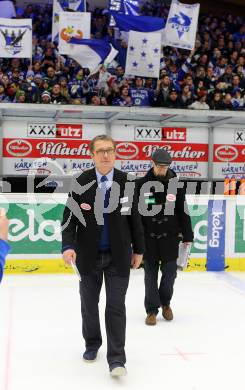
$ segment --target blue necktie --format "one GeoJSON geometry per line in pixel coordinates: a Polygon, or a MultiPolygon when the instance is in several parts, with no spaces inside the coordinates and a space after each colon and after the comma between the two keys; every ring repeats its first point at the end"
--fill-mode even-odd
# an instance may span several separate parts
{"type": "Polygon", "coordinates": [[[106,183],[108,180],[106,176],[102,176],[101,179],[101,188],[103,192],[104,196],[104,208],[108,207],[109,203],[110,191],[110,189],[107,189],[106,183]]]}
{"type": "MultiPolygon", "coordinates": [[[[109,231],[108,218],[108,214],[106,213],[104,213],[104,224],[102,230],[101,238],[100,243],[100,248],[98,248],[102,251],[108,251],[110,248],[109,231]]],[[[102,176],[101,179],[101,189],[103,193],[104,197],[104,208],[107,208],[109,204],[110,193],[110,189],[107,189],[106,184],[106,183],[108,180],[106,176],[102,176]]]]}

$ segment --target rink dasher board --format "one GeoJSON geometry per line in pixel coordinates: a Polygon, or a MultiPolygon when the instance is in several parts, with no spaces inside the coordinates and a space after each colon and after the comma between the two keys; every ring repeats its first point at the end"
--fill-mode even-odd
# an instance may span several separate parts
{"type": "MultiPolygon", "coordinates": [[[[67,198],[65,194],[0,194],[0,201],[1,207],[4,207],[10,220],[10,228],[9,241],[13,251],[8,256],[5,269],[6,273],[14,274],[25,273],[70,273],[74,272],[69,267],[64,264],[60,252],[61,244],[60,227],[60,223],[67,198]]],[[[195,240],[192,249],[189,264],[187,271],[205,271],[207,259],[207,235],[208,213],[208,202],[211,200],[223,200],[226,204],[225,227],[225,265],[224,270],[229,271],[245,271],[245,196],[215,196],[203,195],[195,196],[187,195],[187,201],[190,215],[195,236],[195,240]]]]}

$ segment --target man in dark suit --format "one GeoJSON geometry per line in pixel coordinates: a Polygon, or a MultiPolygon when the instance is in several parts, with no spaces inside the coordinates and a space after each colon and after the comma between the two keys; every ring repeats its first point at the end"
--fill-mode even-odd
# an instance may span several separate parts
{"type": "Polygon", "coordinates": [[[93,362],[102,343],[98,305],[100,292],[104,275],[106,292],[106,303],[105,318],[107,338],[107,358],[110,371],[112,376],[121,376],[126,374],[125,364],[126,358],[124,351],[126,323],[125,298],[129,280],[130,266],[137,269],[141,264],[144,247],[143,228],[138,209],[137,196],[134,190],[128,191],[135,182],[129,182],[126,174],[114,168],[116,145],[112,138],[105,135],[94,137],[90,144],[90,150],[92,158],[95,164],[95,168],[84,172],[74,179],[67,203],[64,212],[62,227],[62,235],[63,257],[66,264],[75,262],[81,276],[80,289],[82,320],[82,327],[86,348],[83,358],[89,362],[93,362]]]}
{"type": "Polygon", "coordinates": [[[173,319],[173,314],[170,303],[173,293],[174,284],[177,273],[177,263],[179,243],[180,241],[179,235],[181,234],[184,245],[190,245],[193,240],[193,235],[190,217],[186,212],[185,205],[185,194],[183,188],[180,188],[175,172],[169,168],[172,160],[170,155],[164,149],[157,149],[152,156],[152,162],[153,166],[144,177],[138,179],[138,195],[140,199],[140,212],[142,216],[144,231],[146,248],[144,256],[145,286],[145,307],[147,315],[145,322],[148,325],[156,325],[156,318],[160,306],[162,309],[162,314],[165,319],[169,321],[173,319]],[[158,285],[158,279],[159,265],[162,273],[159,288],[158,285]]]}

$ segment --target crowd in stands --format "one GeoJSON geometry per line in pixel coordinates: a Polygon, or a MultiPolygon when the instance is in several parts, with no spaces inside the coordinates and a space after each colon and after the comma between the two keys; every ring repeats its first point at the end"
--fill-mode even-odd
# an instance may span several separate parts
{"type": "MultiPolygon", "coordinates": [[[[51,43],[52,13],[52,5],[29,5],[24,9],[16,7],[17,18],[31,18],[33,22],[33,53],[32,60],[15,58],[9,59],[0,58],[0,102],[59,104],[134,106],[144,106],[197,109],[230,110],[245,110],[245,18],[228,14],[217,17],[210,14],[200,14],[195,50],[190,51],[164,46],[159,79],[125,76],[125,67],[127,47],[127,42],[123,39],[116,39],[114,29],[109,26],[109,16],[107,10],[95,9],[92,14],[91,36],[111,42],[119,52],[115,60],[106,69],[103,65],[98,73],[91,75],[87,68],[83,68],[71,58],[59,55],[57,43],[51,43]]],[[[142,9],[142,14],[167,18],[169,8],[161,3],[155,0],[153,5],[147,2],[142,9]]]]}

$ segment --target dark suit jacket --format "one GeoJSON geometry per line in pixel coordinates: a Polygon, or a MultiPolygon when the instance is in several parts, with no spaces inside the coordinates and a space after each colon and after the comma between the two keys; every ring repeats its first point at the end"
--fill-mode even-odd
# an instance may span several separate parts
{"type": "MultiPolygon", "coordinates": [[[[86,171],[74,178],[72,186],[64,212],[62,226],[62,243],[63,251],[69,248],[73,248],[77,254],[77,266],[81,274],[87,274],[93,270],[98,253],[103,223],[99,222],[95,215],[95,204],[96,192],[98,187],[95,169],[91,169],[86,171]],[[90,188],[81,193],[81,186],[85,186],[91,183],[90,188]],[[83,216],[86,226],[78,219],[83,216]],[[83,208],[90,208],[86,206],[88,205],[92,208],[88,211],[83,208]]],[[[144,250],[144,243],[143,228],[140,216],[138,210],[138,205],[136,192],[133,192],[132,196],[125,194],[125,184],[128,182],[126,174],[114,168],[114,173],[113,182],[117,183],[118,192],[117,203],[115,210],[109,213],[108,220],[112,260],[120,276],[128,276],[130,269],[132,249],[134,253],[143,254],[144,250]],[[129,206],[129,212],[124,210],[129,206]]],[[[111,193],[114,191],[116,184],[112,184],[111,193]]],[[[102,210],[100,215],[104,216],[102,210]]]]}

